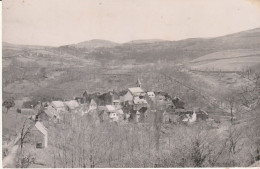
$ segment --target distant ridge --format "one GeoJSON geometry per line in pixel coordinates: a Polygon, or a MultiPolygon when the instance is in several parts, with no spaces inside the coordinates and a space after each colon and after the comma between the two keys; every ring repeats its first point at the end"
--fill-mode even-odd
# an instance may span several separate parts
{"type": "Polygon", "coordinates": [[[140,40],[134,40],[124,43],[127,44],[134,44],[149,43],[164,42],[168,41],[167,40],[159,39],[142,39],[140,40]]]}
{"type": "Polygon", "coordinates": [[[24,48],[40,48],[51,47],[49,46],[35,45],[29,45],[19,44],[15,44],[7,42],[2,42],[2,46],[5,47],[9,47],[24,48]]]}
{"type": "Polygon", "coordinates": [[[111,41],[98,39],[94,39],[92,40],[86,41],[71,45],[68,46],[70,46],[77,47],[75,48],[80,48],[93,49],[102,47],[105,48],[109,48],[114,47],[120,44],[111,41]]]}

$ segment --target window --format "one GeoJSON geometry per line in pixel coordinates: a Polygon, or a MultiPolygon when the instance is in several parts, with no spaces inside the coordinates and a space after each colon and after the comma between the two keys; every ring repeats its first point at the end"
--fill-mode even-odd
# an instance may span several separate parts
{"type": "Polygon", "coordinates": [[[145,97],[143,96],[139,96],[140,99],[143,99],[145,97]]]}
{"type": "Polygon", "coordinates": [[[36,148],[43,148],[42,143],[36,143],[36,148]]]}

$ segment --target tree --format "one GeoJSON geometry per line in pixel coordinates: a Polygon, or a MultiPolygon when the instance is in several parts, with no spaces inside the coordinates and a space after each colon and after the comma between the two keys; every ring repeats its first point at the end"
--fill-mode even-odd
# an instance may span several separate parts
{"type": "Polygon", "coordinates": [[[27,137],[26,137],[30,132],[32,125],[28,122],[26,121],[29,119],[25,119],[25,120],[22,127],[20,135],[20,141],[21,151],[23,154],[23,149],[24,143],[27,137]]]}
{"type": "Polygon", "coordinates": [[[7,109],[6,113],[8,113],[8,111],[10,108],[15,106],[14,100],[12,99],[8,100],[5,100],[2,105],[3,106],[7,109]]]}
{"type": "Polygon", "coordinates": [[[230,127],[227,131],[227,137],[226,135],[227,143],[227,147],[229,163],[230,166],[233,167],[236,165],[235,156],[242,150],[243,146],[244,145],[240,145],[240,144],[242,137],[242,132],[238,127],[234,126],[230,126],[230,127]]]}
{"type": "Polygon", "coordinates": [[[238,101],[239,101],[238,97],[239,97],[237,92],[235,90],[231,90],[227,92],[223,95],[225,96],[222,96],[224,101],[225,101],[226,105],[225,107],[226,111],[230,113],[231,119],[230,118],[232,124],[233,121],[235,116],[234,114],[238,112],[235,111],[238,111],[238,101]]]}

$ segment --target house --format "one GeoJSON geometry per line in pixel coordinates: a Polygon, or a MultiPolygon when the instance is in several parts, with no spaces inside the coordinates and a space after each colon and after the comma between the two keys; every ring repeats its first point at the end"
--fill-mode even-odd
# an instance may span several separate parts
{"type": "Polygon", "coordinates": [[[174,113],[179,116],[178,121],[178,122],[182,122],[184,119],[189,118],[190,118],[193,113],[193,111],[192,110],[180,109],[175,109],[174,113]]]}
{"type": "Polygon", "coordinates": [[[36,120],[43,121],[43,120],[47,121],[51,119],[51,117],[45,112],[45,108],[44,110],[38,112],[38,114],[36,116],[36,120]]]}
{"type": "Polygon", "coordinates": [[[116,123],[119,119],[119,116],[117,112],[110,112],[109,117],[111,120],[112,121],[116,121],[116,123]]]}
{"type": "Polygon", "coordinates": [[[85,104],[81,106],[79,110],[79,114],[82,116],[87,113],[88,113],[89,109],[89,106],[86,104],[85,104]]]}
{"type": "Polygon", "coordinates": [[[71,100],[69,101],[65,101],[64,103],[68,108],[70,110],[74,110],[80,106],[78,102],[75,100],[71,100]]]}
{"type": "Polygon", "coordinates": [[[36,122],[34,126],[31,128],[30,133],[30,137],[31,143],[35,145],[36,148],[44,148],[48,147],[48,131],[46,127],[40,122],[36,122]]]}
{"type": "Polygon", "coordinates": [[[123,110],[121,109],[117,109],[117,111],[116,111],[118,115],[118,121],[120,122],[124,121],[125,116],[123,110]]]}
{"type": "Polygon", "coordinates": [[[134,88],[129,88],[127,93],[126,94],[124,98],[125,103],[124,106],[128,111],[127,111],[129,114],[130,115],[129,120],[135,122],[139,122],[144,121],[145,114],[147,110],[148,106],[149,107],[148,103],[146,99],[147,95],[140,87],[136,87],[134,88]]]}
{"type": "Polygon", "coordinates": [[[197,119],[198,120],[207,120],[209,116],[207,112],[203,110],[202,111],[199,107],[197,111],[196,109],[197,119]]]}
{"type": "Polygon", "coordinates": [[[52,101],[49,106],[54,108],[58,113],[65,112],[68,110],[67,106],[61,101],[52,101]]]}
{"type": "Polygon", "coordinates": [[[120,122],[124,120],[125,119],[125,115],[122,109],[120,108],[116,108],[116,106],[112,105],[107,105],[106,108],[108,110],[106,110],[109,115],[110,121],[114,121],[118,122],[118,121],[120,122]]]}
{"type": "Polygon", "coordinates": [[[115,92],[114,91],[110,91],[106,93],[100,94],[102,93],[97,92],[95,93],[89,94],[85,91],[83,94],[83,98],[85,103],[90,103],[92,98],[95,101],[98,106],[102,106],[109,105],[113,103],[113,99],[117,99],[118,100],[119,98],[115,92]]]}
{"type": "Polygon", "coordinates": [[[124,103],[125,101],[124,96],[121,96],[119,97],[120,103],[124,103]]]}
{"type": "MultiPolygon", "coordinates": [[[[95,110],[97,110],[98,107],[96,103],[92,98],[89,104],[86,103],[81,105],[81,106],[78,111],[80,115],[81,113],[82,117],[83,115],[95,110]]],[[[99,107],[103,107],[105,106],[101,106],[99,107]]]]}
{"type": "Polygon", "coordinates": [[[177,109],[174,110],[174,114],[173,112],[172,114],[179,117],[179,121],[184,122],[188,122],[193,123],[193,122],[202,120],[206,121],[208,118],[208,113],[203,110],[202,110],[199,108],[194,108],[193,110],[177,109]]]}
{"type": "Polygon", "coordinates": [[[84,104],[84,98],[82,97],[76,96],[78,97],[73,97],[73,100],[75,100],[80,104],[84,104]]]}
{"type": "Polygon", "coordinates": [[[113,100],[113,103],[112,104],[116,107],[120,107],[120,100],[113,100]]]}
{"type": "Polygon", "coordinates": [[[195,112],[194,110],[192,115],[188,114],[185,115],[188,116],[181,121],[185,122],[194,123],[196,121],[197,117],[196,113],[195,112]]]}
{"type": "Polygon", "coordinates": [[[56,112],[56,111],[53,107],[49,106],[50,107],[45,108],[44,112],[49,116],[50,119],[51,117],[51,120],[54,116],[56,112]]]}
{"type": "Polygon", "coordinates": [[[118,121],[119,117],[115,107],[114,105],[106,105],[107,111],[109,115],[110,120],[113,121],[118,121]]]}
{"type": "Polygon", "coordinates": [[[144,98],[146,94],[140,87],[136,87],[132,88],[128,88],[128,92],[126,93],[124,97],[124,101],[131,101],[135,98],[144,99],[144,98]]]}
{"type": "Polygon", "coordinates": [[[152,99],[156,98],[155,97],[155,93],[153,92],[147,92],[148,97],[152,99]]]}
{"type": "Polygon", "coordinates": [[[46,109],[45,107],[44,113],[45,111],[46,115],[48,115],[50,120],[55,120],[53,121],[59,123],[59,121],[61,121],[60,113],[58,113],[54,107],[50,106],[49,105],[46,109]]]}
{"type": "Polygon", "coordinates": [[[97,108],[97,104],[92,98],[89,105],[89,110],[88,111],[96,110],[97,108]]]}

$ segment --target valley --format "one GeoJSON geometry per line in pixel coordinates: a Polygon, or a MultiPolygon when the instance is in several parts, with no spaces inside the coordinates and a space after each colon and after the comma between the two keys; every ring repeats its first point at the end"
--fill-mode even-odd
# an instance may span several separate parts
{"type": "Polygon", "coordinates": [[[250,166],[259,156],[255,150],[259,148],[259,123],[259,84],[260,62],[260,28],[215,38],[199,38],[176,41],[166,41],[158,39],[146,40],[137,40],[121,44],[109,41],[96,39],[80,43],[56,47],[48,46],[40,46],[18,45],[3,42],[3,55],[2,59],[3,81],[2,87],[3,95],[3,101],[13,100],[15,104],[8,113],[3,107],[3,140],[7,144],[18,138],[25,119],[33,117],[21,113],[23,109],[33,109],[37,113],[41,112],[42,105],[38,108],[23,107],[24,103],[44,103],[76,101],[75,97],[82,99],[86,96],[82,93],[86,92],[97,104],[96,114],[101,113],[106,105],[99,104],[95,99],[101,95],[113,92],[122,97],[126,95],[125,91],[136,86],[137,79],[141,81],[145,93],[151,92],[160,93],[166,93],[170,102],[179,97],[185,104],[185,109],[179,112],[186,112],[185,116],[178,115],[178,106],[164,112],[174,112],[175,116],[182,117],[181,123],[173,121],[161,122],[165,115],[158,105],[154,106],[149,112],[148,120],[143,123],[134,122],[116,123],[104,123],[91,111],[81,116],[79,112],[85,112],[84,102],[78,109],[67,112],[62,115],[63,121],[57,124],[50,120],[41,120],[47,127],[50,143],[49,147],[44,149],[37,149],[27,144],[24,149],[30,153],[34,153],[39,164],[33,163],[26,167],[94,167],[157,167],[181,167],[250,166]],[[208,115],[208,120],[204,120],[193,123],[188,123],[192,118],[187,111],[204,110],[208,115]],[[191,154],[200,151],[204,156],[203,164],[196,164],[196,157],[191,154]],[[232,152],[228,151],[235,138],[238,143],[238,148],[245,147],[240,151],[236,150],[232,152]],[[204,145],[205,149],[198,149],[198,145],[204,145]],[[233,158],[226,160],[229,154],[233,158]],[[250,144],[244,146],[250,139],[250,144]],[[37,152],[43,152],[42,156],[37,152]],[[223,152],[223,158],[219,158],[223,152]],[[97,126],[96,121],[100,122],[97,126]],[[190,138],[190,142],[186,137],[190,138]]]}

